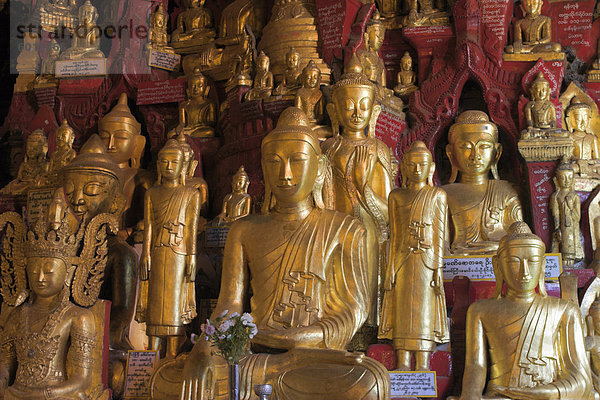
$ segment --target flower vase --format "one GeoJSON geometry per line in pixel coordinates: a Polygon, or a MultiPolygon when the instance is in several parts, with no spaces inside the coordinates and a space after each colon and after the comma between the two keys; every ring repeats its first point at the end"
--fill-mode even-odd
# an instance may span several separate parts
{"type": "Polygon", "coordinates": [[[229,363],[229,374],[230,392],[229,390],[230,395],[229,400],[240,400],[239,387],[239,363],[229,363]]]}

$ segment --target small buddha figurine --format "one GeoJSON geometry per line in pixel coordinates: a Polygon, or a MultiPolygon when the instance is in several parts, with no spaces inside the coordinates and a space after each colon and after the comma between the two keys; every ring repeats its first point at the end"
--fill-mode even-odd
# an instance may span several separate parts
{"type": "Polygon", "coordinates": [[[416,79],[416,75],[412,69],[412,59],[408,51],[406,51],[401,59],[400,63],[401,69],[397,75],[397,84],[394,88],[394,93],[398,96],[405,99],[412,93],[419,88],[415,85],[416,79]]]}
{"type": "Polygon", "coordinates": [[[600,158],[600,153],[598,139],[595,134],[591,131],[591,107],[576,97],[572,97],[569,107],[566,110],[566,116],[565,121],[571,137],[573,138],[575,148],[573,154],[577,158],[587,160],[596,159],[600,158]]]}
{"type": "Polygon", "coordinates": [[[380,18],[379,12],[375,10],[367,25],[364,37],[365,48],[358,51],[357,54],[362,64],[365,75],[380,88],[386,88],[386,70],[383,61],[379,55],[379,51],[383,44],[385,37],[386,29],[380,18]]]}
{"type": "Polygon", "coordinates": [[[168,45],[169,37],[167,30],[168,15],[164,11],[162,4],[159,4],[155,11],[151,13],[150,20],[149,42],[146,46],[147,51],[151,49],[169,53],[174,53],[174,49],[168,45]]]}
{"type": "Polygon", "coordinates": [[[43,87],[46,85],[57,85],[59,80],[55,78],[55,64],[60,55],[61,48],[56,39],[52,39],[49,45],[47,55],[43,59],[41,63],[40,71],[40,75],[37,76],[35,80],[35,87],[43,87]]]}
{"type": "Polygon", "coordinates": [[[127,93],[122,93],[115,107],[98,121],[98,133],[107,149],[108,154],[112,157],[122,170],[121,182],[127,202],[123,215],[122,228],[131,228],[143,219],[143,200],[145,191],[154,183],[154,178],[149,172],[140,168],[140,160],[145,146],[146,138],[141,135],[141,125],[131,113],[127,103],[127,93]]]}
{"type": "Polygon", "coordinates": [[[556,170],[556,175],[554,179],[556,190],[550,197],[550,208],[554,223],[554,232],[552,248],[552,252],[560,252],[565,268],[573,267],[574,263],[584,258],[583,248],[581,240],[580,223],[581,212],[580,207],[580,199],[574,188],[574,169],[570,162],[564,160],[556,170]]]}
{"type": "Polygon", "coordinates": [[[505,52],[511,54],[532,54],[546,52],[561,52],[563,47],[558,43],[552,42],[551,28],[552,22],[550,17],[541,14],[543,0],[522,0],[521,4],[525,15],[522,19],[516,21],[514,25],[513,44],[505,47],[505,52]]]}
{"type": "Polygon", "coordinates": [[[72,148],[75,137],[75,132],[66,119],[64,119],[61,125],[57,128],[55,133],[56,137],[56,148],[50,157],[49,172],[56,172],[71,162],[76,156],[76,151],[72,148]]]}
{"type": "Polygon", "coordinates": [[[75,60],[82,59],[105,58],[104,54],[100,49],[100,34],[96,22],[99,15],[96,7],[91,4],[90,0],[86,0],[84,4],[79,9],[79,26],[74,30],[77,32],[83,32],[84,34],[77,34],[73,35],[71,47],[65,50],[59,57],[60,60],[75,60]]]}
{"type": "Polygon", "coordinates": [[[287,67],[284,74],[283,79],[279,86],[277,86],[273,92],[273,95],[294,95],[300,86],[299,83],[299,79],[301,72],[299,67],[300,57],[300,53],[298,52],[292,47],[286,54],[286,61],[287,67]]]}
{"type": "Polygon", "coordinates": [[[481,111],[469,110],[460,114],[454,124],[450,127],[446,151],[452,167],[451,183],[442,187],[448,193],[448,204],[454,229],[451,251],[456,254],[493,254],[498,247],[499,240],[504,236],[512,223],[523,219],[521,205],[516,192],[510,183],[499,179],[496,165],[502,153],[502,147],[498,140],[497,126],[489,120],[487,114],[481,111]],[[489,180],[490,170],[495,180],[489,180]],[[459,183],[455,182],[460,171],[459,183]]]}
{"type": "Polygon", "coordinates": [[[397,356],[399,370],[411,370],[411,354],[415,355],[416,371],[430,371],[430,356],[436,348],[436,343],[450,342],[443,281],[443,259],[447,209],[446,194],[442,189],[433,187],[433,175],[435,168],[432,155],[423,142],[415,141],[404,155],[401,168],[403,180],[402,188],[395,189],[390,193],[389,202],[390,237],[388,263],[384,284],[385,292],[382,310],[382,319],[379,328],[379,338],[391,339],[397,356]]]}
{"type": "Polygon", "coordinates": [[[270,72],[270,59],[262,50],[256,59],[256,73],[253,84],[253,88],[248,91],[245,95],[245,100],[258,100],[265,99],[271,96],[274,84],[274,80],[272,72],[270,72]]]}
{"type": "MultiPolygon", "coordinates": [[[[333,211],[327,193],[329,185],[328,162],[302,111],[291,106],[281,114],[276,127],[263,140],[260,152],[265,181],[265,197],[262,214],[252,214],[233,223],[228,234],[224,257],[221,290],[213,318],[227,312],[242,312],[245,297],[251,292],[250,311],[258,328],[258,333],[250,342],[264,350],[272,349],[272,354],[256,352],[243,359],[240,364],[240,375],[245,377],[241,383],[240,398],[251,398],[253,385],[271,384],[280,399],[389,399],[389,375],[382,365],[360,353],[349,353],[343,350],[366,318],[370,302],[365,269],[365,230],[358,220],[344,213],[333,211]]],[[[214,390],[227,382],[228,370],[224,359],[211,355],[210,342],[199,340],[185,361],[185,367],[170,372],[158,370],[153,377],[155,384],[169,376],[183,376],[183,382],[172,382],[170,397],[181,393],[181,399],[228,399],[228,392],[214,390]]]]}
{"type": "Polygon", "coordinates": [[[17,178],[0,190],[0,193],[5,194],[17,195],[24,194],[31,188],[42,185],[45,181],[45,178],[49,169],[49,163],[46,157],[48,149],[47,139],[42,128],[34,131],[26,138],[26,147],[24,160],[19,169],[17,174],[17,178]]]}
{"type": "MultiPolygon", "coordinates": [[[[394,157],[391,149],[384,143],[375,137],[371,129],[375,129],[372,116],[377,115],[375,103],[377,87],[362,73],[361,64],[354,55],[347,65],[344,75],[333,85],[332,96],[333,102],[327,107],[335,122],[342,127],[341,134],[327,140],[323,144],[323,151],[332,162],[335,199],[335,210],[358,217],[366,228],[367,273],[369,281],[369,294],[371,301],[370,315],[367,324],[375,327],[377,320],[377,306],[380,287],[378,286],[384,266],[380,264],[380,251],[384,251],[388,236],[388,196],[394,185],[392,180],[393,172],[392,161],[394,157]]],[[[338,128],[334,124],[334,133],[338,128]]]]}
{"type": "Polygon", "coordinates": [[[215,37],[215,32],[212,27],[213,21],[210,11],[204,7],[205,0],[185,0],[184,4],[187,8],[177,16],[177,27],[172,33],[171,37],[172,43],[179,42],[197,42],[201,44],[210,40],[215,37]]]}
{"type": "Polygon", "coordinates": [[[251,208],[251,196],[247,192],[250,182],[249,178],[243,167],[245,166],[241,166],[232,179],[232,193],[228,194],[223,201],[222,212],[216,217],[219,225],[229,224],[250,214],[251,208]]]}
{"type": "MultiPolygon", "coordinates": [[[[119,220],[126,206],[127,200],[121,189],[122,169],[107,153],[106,147],[98,135],[94,134],[83,145],[77,157],[60,171],[66,201],[77,218],[85,224],[100,214],[107,213],[119,220]]],[[[135,309],[136,289],[138,282],[138,255],[128,243],[117,235],[108,235],[108,258],[99,297],[111,301],[109,335],[111,348],[123,351],[134,350],[129,337],[129,332],[135,309]]]]}
{"type": "Polygon", "coordinates": [[[447,25],[449,22],[449,17],[448,13],[435,7],[435,0],[408,0],[409,15],[404,20],[404,24],[407,26],[420,26],[443,25],[447,25]]]}
{"type": "MultiPolygon", "coordinates": [[[[173,358],[177,355],[181,339],[185,339],[185,327],[196,315],[194,278],[196,274],[196,253],[198,218],[200,210],[200,194],[195,188],[186,186],[183,171],[185,151],[176,139],[169,139],[163,148],[159,151],[157,165],[159,176],[157,183],[146,192],[144,203],[144,239],[141,260],[141,281],[148,281],[147,297],[140,300],[145,306],[145,315],[137,320],[146,323],[146,332],[149,338],[149,349],[160,350],[166,338],[166,358],[173,358]]],[[[139,313],[135,317],[141,317],[139,313]]]]}
{"type": "Polygon", "coordinates": [[[557,125],[556,116],[556,110],[554,105],[550,99],[550,86],[548,82],[541,71],[532,83],[530,89],[531,100],[525,106],[523,110],[527,126],[527,132],[523,134],[528,138],[541,136],[544,132],[548,132],[556,129],[557,125]]]}
{"type": "Polygon", "coordinates": [[[589,363],[586,356],[580,312],[577,305],[570,301],[546,295],[544,279],[545,257],[545,244],[522,222],[517,222],[511,226],[507,235],[501,239],[497,254],[492,260],[496,277],[496,290],[494,298],[479,300],[468,308],[466,327],[466,359],[460,399],[587,399],[594,399],[589,363]],[[506,291],[502,290],[506,283],[506,291]]]}
{"type": "Polygon", "coordinates": [[[207,96],[210,90],[206,77],[200,72],[200,68],[196,67],[193,72],[187,78],[187,89],[186,91],[188,99],[179,104],[179,124],[175,129],[176,132],[185,134],[191,137],[213,137],[215,132],[214,127],[217,119],[216,114],[216,102],[207,96]]]}
{"type": "Polygon", "coordinates": [[[106,399],[109,395],[102,385],[102,358],[103,320],[98,312],[87,307],[95,305],[107,257],[107,230],[116,230],[117,221],[104,214],[96,217],[72,232],[69,213],[61,211],[53,221],[45,214],[28,232],[24,222],[17,213],[9,212],[0,215],[0,227],[5,233],[1,262],[3,288],[2,293],[4,304],[14,307],[7,317],[1,337],[2,356],[0,360],[0,396],[5,399],[106,399]]]}
{"type": "Polygon", "coordinates": [[[296,93],[295,102],[295,106],[301,109],[306,115],[315,134],[322,140],[332,136],[331,128],[320,124],[323,122],[325,109],[325,98],[321,90],[321,73],[320,69],[312,59],[303,70],[300,78],[301,86],[296,93]]]}

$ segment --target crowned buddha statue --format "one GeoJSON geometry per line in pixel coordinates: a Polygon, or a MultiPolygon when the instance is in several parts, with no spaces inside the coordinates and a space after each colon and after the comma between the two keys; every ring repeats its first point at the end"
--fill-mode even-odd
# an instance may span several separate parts
{"type": "Polygon", "coordinates": [[[44,184],[49,168],[49,163],[46,157],[48,149],[47,137],[42,129],[38,129],[33,131],[26,139],[25,153],[24,160],[18,170],[17,177],[6,186],[0,190],[1,194],[19,195],[26,194],[29,189],[44,184]]]}
{"type": "Polygon", "coordinates": [[[216,102],[208,96],[210,89],[207,79],[200,71],[200,67],[196,67],[193,72],[187,76],[187,90],[186,88],[187,99],[179,104],[179,124],[175,129],[176,132],[185,134],[191,137],[212,137],[216,133],[214,128],[217,119],[216,115],[217,107],[216,102]]]}
{"type": "Polygon", "coordinates": [[[575,96],[571,100],[570,104],[567,108],[565,121],[571,137],[574,143],[574,148],[573,155],[577,158],[585,160],[600,159],[600,153],[598,139],[591,129],[591,120],[592,116],[591,107],[575,96]]]}
{"type": "MultiPolygon", "coordinates": [[[[345,347],[366,318],[370,302],[365,269],[365,231],[358,219],[330,209],[328,162],[302,111],[291,106],[281,114],[276,128],[263,139],[261,157],[266,187],[262,213],[250,215],[234,222],[230,228],[225,249],[220,295],[212,316],[243,311],[244,298],[251,293],[250,312],[258,328],[258,333],[251,341],[254,353],[241,360],[240,367],[241,384],[240,399],[251,399],[254,384],[271,384],[277,399],[295,399],[308,398],[320,400],[374,399],[389,400],[389,375],[382,365],[362,354],[345,352],[345,347]]],[[[228,369],[224,359],[211,354],[210,343],[199,339],[189,355],[164,364],[154,374],[152,391],[157,399],[179,397],[183,399],[228,399],[228,369]]]]}
{"type": "MultiPolygon", "coordinates": [[[[106,147],[98,135],[92,135],[81,148],[79,155],[70,163],[60,170],[66,201],[77,218],[86,223],[99,214],[110,214],[119,220],[126,205],[126,198],[122,191],[120,183],[123,173],[122,169],[107,153],[106,147]]],[[[124,240],[116,235],[108,235],[108,258],[99,297],[111,301],[109,334],[111,349],[125,351],[133,349],[129,336],[129,328],[134,315],[138,269],[138,256],[134,249],[124,240]]]]}
{"type": "Polygon", "coordinates": [[[127,103],[127,95],[122,93],[115,107],[98,121],[98,132],[107,149],[108,154],[112,157],[122,170],[121,184],[127,201],[123,215],[122,227],[131,228],[143,219],[143,200],[145,191],[155,182],[152,175],[147,171],[140,168],[140,161],[144,150],[146,139],[141,133],[141,125],[131,113],[127,103]]]}
{"type": "Polygon", "coordinates": [[[117,221],[105,214],[100,215],[73,230],[68,210],[63,210],[52,220],[46,212],[28,232],[24,222],[17,213],[10,212],[0,215],[0,227],[5,233],[1,260],[3,289],[2,294],[5,304],[14,307],[9,313],[1,334],[0,383],[0,397],[7,400],[40,399],[108,399],[110,395],[102,383],[104,306],[95,307],[103,272],[107,259],[107,230],[117,230],[117,221]]]}
{"type": "Polygon", "coordinates": [[[300,53],[292,47],[286,54],[286,65],[287,67],[284,73],[282,82],[277,86],[273,92],[273,95],[277,96],[284,95],[289,95],[293,96],[300,86],[299,78],[302,71],[299,66],[300,60],[300,53]]]}
{"type": "Polygon", "coordinates": [[[460,400],[483,399],[569,399],[588,400],[594,398],[589,362],[585,350],[581,316],[578,306],[570,301],[547,295],[544,282],[545,254],[545,244],[522,222],[516,222],[510,228],[507,235],[501,239],[497,253],[492,260],[496,281],[496,290],[493,298],[478,301],[469,306],[466,323],[466,358],[460,400]]]}
{"type": "Polygon", "coordinates": [[[295,106],[301,109],[305,113],[314,132],[321,141],[333,135],[330,126],[322,125],[325,114],[325,98],[321,89],[321,71],[315,62],[312,59],[303,70],[299,78],[302,86],[297,90],[295,98],[295,106]]]}
{"type": "Polygon", "coordinates": [[[394,93],[398,96],[406,100],[410,94],[419,89],[415,84],[416,80],[416,75],[412,68],[412,58],[407,50],[401,59],[400,64],[401,70],[397,74],[397,84],[394,88],[394,93]]]}
{"type": "Polygon", "coordinates": [[[184,4],[186,9],[177,16],[177,28],[172,32],[171,39],[171,45],[177,49],[181,46],[192,45],[201,45],[210,42],[215,36],[215,31],[213,27],[213,19],[209,10],[204,5],[204,0],[184,0],[184,4]]]}
{"type": "Polygon", "coordinates": [[[58,85],[58,80],[55,76],[55,62],[59,59],[61,48],[56,39],[52,39],[49,44],[46,56],[42,60],[40,68],[40,75],[37,76],[34,83],[36,88],[56,86],[58,85]]]}
{"type": "Polygon", "coordinates": [[[449,14],[445,10],[441,9],[447,1],[437,1],[439,7],[436,7],[436,0],[407,0],[409,14],[403,20],[405,26],[426,26],[445,25],[449,25],[449,14]]]}
{"type": "Polygon", "coordinates": [[[272,72],[270,72],[270,59],[262,50],[256,60],[256,74],[253,83],[253,87],[245,95],[245,100],[263,100],[268,98],[271,96],[274,84],[274,80],[272,72]]]}
{"type": "Polygon", "coordinates": [[[233,177],[232,182],[232,191],[230,194],[226,195],[223,201],[222,211],[216,218],[219,225],[229,224],[250,214],[252,199],[247,191],[250,184],[250,181],[248,176],[244,169],[244,166],[241,166],[233,177]]]}
{"type": "Polygon", "coordinates": [[[194,188],[186,185],[184,168],[185,150],[176,139],[169,139],[165,145],[158,153],[157,168],[159,177],[157,183],[147,191],[144,201],[144,234],[143,247],[140,265],[140,279],[147,282],[147,290],[141,290],[138,303],[142,305],[136,313],[137,321],[146,323],[146,333],[149,338],[149,349],[159,351],[168,358],[174,358],[179,350],[180,343],[185,337],[185,325],[190,323],[196,315],[195,292],[196,256],[198,221],[200,210],[200,193],[194,188]],[[166,351],[162,350],[165,341],[166,351]]]}
{"type": "Polygon", "coordinates": [[[493,254],[498,247],[499,240],[504,236],[512,223],[523,219],[521,206],[517,193],[509,182],[498,179],[497,164],[502,152],[502,146],[498,141],[498,130],[496,125],[490,121],[486,113],[481,111],[469,110],[460,114],[454,124],[450,127],[446,152],[452,166],[452,173],[449,184],[443,187],[448,196],[448,205],[454,229],[451,242],[451,251],[456,254],[493,254]],[[488,179],[491,170],[494,180],[488,179]],[[458,176],[460,181],[455,182],[458,176]]]}
{"type": "Polygon", "coordinates": [[[552,42],[551,28],[552,24],[551,18],[541,14],[543,0],[522,0],[521,3],[525,16],[514,23],[513,40],[513,44],[505,46],[505,53],[512,54],[525,54],[552,53],[560,53],[562,50],[561,44],[552,42]]]}
{"type": "Polygon", "coordinates": [[[169,41],[169,37],[167,30],[168,14],[164,10],[162,4],[159,4],[154,12],[151,13],[150,20],[149,41],[145,47],[146,51],[153,50],[170,53],[174,53],[174,49],[168,45],[169,41]]]}
{"type": "Polygon", "coordinates": [[[347,65],[344,75],[332,86],[332,101],[327,108],[334,124],[334,133],[341,127],[341,133],[323,142],[323,151],[332,162],[336,210],[355,216],[364,224],[366,231],[366,253],[367,257],[366,272],[368,278],[370,306],[368,325],[374,327],[377,323],[380,288],[379,284],[384,265],[380,265],[380,252],[384,251],[388,236],[388,196],[393,187],[393,154],[391,148],[374,136],[374,128],[378,113],[375,104],[377,88],[362,72],[360,63],[354,55],[347,65]]]}
{"type": "Polygon", "coordinates": [[[522,137],[528,139],[530,138],[545,137],[558,134],[563,131],[557,128],[556,109],[550,98],[551,89],[549,83],[545,78],[542,72],[540,72],[530,86],[530,90],[531,100],[525,106],[523,110],[527,127],[525,131],[522,133],[522,137]]]}
{"type": "Polygon", "coordinates": [[[105,58],[104,54],[100,49],[100,33],[96,23],[99,15],[96,7],[91,4],[90,0],[86,0],[84,4],[79,9],[79,24],[74,32],[83,32],[83,34],[77,34],[73,35],[71,46],[62,53],[59,58],[61,60],[77,60],[82,59],[105,58]]]}

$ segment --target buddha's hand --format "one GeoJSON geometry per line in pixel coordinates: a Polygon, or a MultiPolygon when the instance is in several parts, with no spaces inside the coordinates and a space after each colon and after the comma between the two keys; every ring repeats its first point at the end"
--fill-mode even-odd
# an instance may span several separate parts
{"type": "Polygon", "coordinates": [[[369,147],[361,145],[356,147],[354,151],[355,161],[353,170],[355,183],[359,191],[362,194],[374,165],[375,159],[373,155],[369,151],[369,147]]]}
{"type": "Polygon", "coordinates": [[[186,269],[186,275],[190,282],[192,282],[195,280],[196,272],[196,254],[192,254],[187,256],[186,269]]]}
{"type": "Polygon", "coordinates": [[[142,255],[140,265],[140,279],[144,281],[145,281],[149,279],[149,274],[151,267],[151,260],[150,255],[146,252],[145,251],[142,255]]]}
{"type": "Polygon", "coordinates": [[[520,41],[515,41],[513,44],[513,51],[514,53],[518,53],[522,52],[523,47],[522,46],[522,42],[520,41]]]}
{"type": "Polygon", "coordinates": [[[442,275],[441,268],[438,268],[434,270],[434,272],[433,279],[431,283],[432,286],[436,295],[440,295],[441,293],[441,289],[443,285],[443,280],[442,275]]]}
{"type": "Polygon", "coordinates": [[[531,388],[513,388],[497,385],[492,385],[491,390],[494,392],[512,399],[526,400],[559,399],[559,394],[558,389],[552,385],[543,385],[531,388]]]}
{"type": "Polygon", "coordinates": [[[192,350],[185,363],[183,371],[183,385],[181,395],[181,400],[213,400],[215,391],[215,365],[211,355],[206,353],[202,353],[192,350]]]}

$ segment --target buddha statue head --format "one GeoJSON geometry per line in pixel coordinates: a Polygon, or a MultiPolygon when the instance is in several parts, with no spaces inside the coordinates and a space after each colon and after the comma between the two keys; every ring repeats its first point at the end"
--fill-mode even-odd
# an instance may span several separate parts
{"type": "Polygon", "coordinates": [[[249,177],[246,172],[243,165],[242,165],[233,177],[232,182],[232,191],[235,193],[247,193],[248,188],[250,183],[249,177]]]}
{"type": "Polygon", "coordinates": [[[433,177],[435,170],[435,164],[431,153],[423,141],[414,141],[411,145],[408,151],[404,154],[401,165],[402,183],[402,187],[408,187],[409,182],[416,183],[421,183],[426,181],[428,185],[433,186],[433,177]]]}
{"type": "Polygon", "coordinates": [[[39,161],[45,159],[48,151],[48,144],[46,135],[42,129],[37,129],[30,133],[26,140],[25,162],[34,161],[39,161]]]}
{"type": "Polygon", "coordinates": [[[569,106],[566,110],[566,125],[570,132],[581,132],[590,133],[591,114],[591,107],[587,104],[583,102],[576,96],[572,98],[569,106]]]}
{"type": "Polygon", "coordinates": [[[298,51],[296,51],[292,46],[289,51],[286,54],[286,60],[287,68],[290,70],[295,70],[299,68],[300,54],[298,51]]]}
{"type": "Polygon", "coordinates": [[[118,218],[125,208],[126,200],[120,185],[122,171],[113,159],[108,155],[104,144],[98,135],[92,135],[82,147],[78,156],[60,171],[63,187],[67,201],[76,216],[83,221],[87,221],[101,213],[109,213],[118,218]]]}
{"type": "Polygon", "coordinates": [[[177,139],[169,139],[164,146],[158,153],[157,167],[158,175],[158,183],[162,184],[165,180],[170,181],[177,182],[182,185],[185,185],[185,176],[184,172],[185,160],[185,151],[177,139]]]}
{"type": "Polygon", "coordinates": [[[532,83],[530,89],[530,94],[533,101],[544,101],[549,100],[550,96],[550,91],[551,93],[549,82],[545,78],[542,72],[540,72],[532,83]]]}
{"type": "Polygon", "coordinates": [[[195,154],[192,148],[188,143],[185,135],[182,131],[175,137],[182,149],[184,154],[183,165],[183,169],[182,173],[184,183],[186,177],[193,177],[195,173],[197,167],[199,163],[195,158],[195,154]]]}
{"type": "Polygon", "coordinates": [[[317,65],[314,60],[310,60],[306,67],[303,69],[301,77],[302,86],[306,88],[319,88],[321,83],[321,71],[317,65]]]}
{"type": "Polygon", "coordinates": [[[495,298],[504,297],[503,288],[505,282],[509,291],[517,295],[522,295],[535,293],[535,288],[539,287],[539,293],[545,297],[546,291],[544,282],[545,274],[545,254],[546,248],[544,243],[539,237],[532,233],[528,225],[523,222],[515,222],[510,227],[507,234],[500,241],[497,253],[492,259],[496,279],[495,298]]]}
{"type": "Polygon", "coordinates": [[[90,0],[86,0],[84,4],[80,7],[78,12],[79,16],[79,25],[90,25],[95,24],[99,15],[96,7],[91,4],[90,0]]]}
{"type": "Polygon", "coordinates": [[[554,182],[557,190],[562,189],[572,189],[574,184],[574,175],[575,171],[571,163],[567,160],[563,160],[556,170],[555,175],[554,182]]]}
{"type": "Polygon", "coordinates": [[[365,41],[365,46],[368,50],[379,51],[383,44],[385,37],[386,29],[381,20],[379,12],[375,10],[372,16],[367,25],[366,31],[364,35],[365,41]]]}
{"type": "Polygon", "coordinates": [[[210,87],[206,78],[201,72],[200,67],[195,67],[192,73],[188,76],[187,81],[187,91],[188,98],[198,99],[202,99],[208,96],[209,91],[210,87]]]}
{"type": "Polygon", "coordinates": [[[270,60],[268,56],[263,52],[265,51],[261,51],[258,56],[256,60],[256,67],[258,71],[265,73],[269,71],[270,64],[270,60]]]}
{"type": "Polygon", "coordinates": [[[332,94],[332,103],[328,105],[327,109],[333,121],[336,121],[343,127],[344,133],[353,134],[364,133],[365,128],[369,125],[373,111],[376,94],[376,88],[370,80],[364,75],[360,62],[355,53],[345,67],[345,72],[337,82],[333,85],[332,94]]]}
{"type": "Polygon", "coordinates": [[[543,0],[523,0],[521,3],[524,11],[526,15],[537,16],[541,15],[541,11],[543,4],[543,0]]]}
{"type": "Polygon", "coordinates": [[[122,93],[116,106],[98,122],[98,132],[107,149],[108,154],[117,162],[121,168],[139,168],[140,164],[140,160],[145,147],[146,138],[141,135],[141,125],[131,113],[127,103],[127,97],[126,93],[122,93]]]}
{"type": "Polygon", "coordinates": [[[311,196],[315,206],[321,208],[332,208],[333,204],[331,181],[331,169],[328,159],[321,151],[319,141],[314,135],[305,114],[301,109],[294,107],[288,107],[280,116],[276,127],[263,139],[261,147],[261,161],[265,183],[265,199],[263,205],[263,213],[268,213],[275,205],[288,206],[293,206],[308,200],[311,196]]]}
{"type": "Polygon", "coordinates": [[[402,57],[400,62],[401,70],[404,71],[412,71],[412,58],[407,50],[402,57]]]}
{"type": "Polygon", "coordinates": [[[151,15],[150,21],[151,27],[162,29],[166,27],[167,19],[168,21],[168,16],[164,11],[162,4],[159,4],[155,11],[151,15]]]}
{"type": "Polygon", "coordinates": [[[72,127],[68,123],[68,122],[65,118],[62,122],[61,126],[58,127],[55,132],[56,136],[56,143],[58,148],[71,148],[73,144],[75,137],[75,133],[72,127]]]}
{"type": "Polygon", "coordinates": [[[455,183],[459,170],[463,176],[483,178],[487,180],[490,169],[494,178],[498,180],[497,164],[502,152],[502,146],[498,141],[498,130],[496,125],[490,121],[485,111],[469,110],[460,114],[455,122],[450,128],[448,136],[449,143],[446,147],[446,152],[452,166],[451,183],[455,183]]]}

